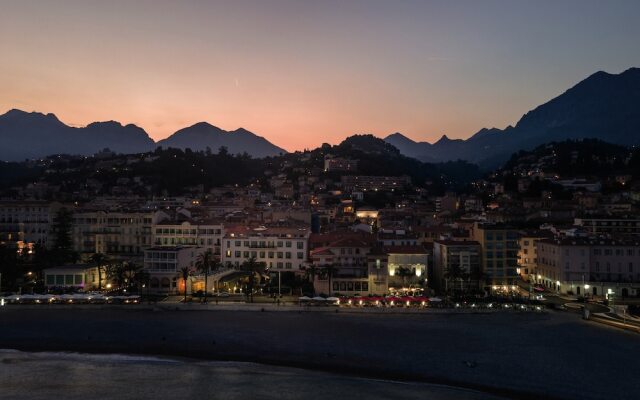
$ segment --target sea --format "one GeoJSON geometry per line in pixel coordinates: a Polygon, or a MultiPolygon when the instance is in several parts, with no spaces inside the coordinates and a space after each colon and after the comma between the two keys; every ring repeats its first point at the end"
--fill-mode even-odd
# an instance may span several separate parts
{"type": "Polygon", "coordinates": [[[117,354],[91,354],[60,352],[28,352],[6,349],[0,351],[0,399],[33,400],[72,399],[82,400],[109,399],[125,400],[158,399],[300,399],[308,400],[363,399],[482,400],[498,399],[499,397],[467,389],[448,386],[355,377],[331,373],[242,362],[224,362],[117,354]]]}

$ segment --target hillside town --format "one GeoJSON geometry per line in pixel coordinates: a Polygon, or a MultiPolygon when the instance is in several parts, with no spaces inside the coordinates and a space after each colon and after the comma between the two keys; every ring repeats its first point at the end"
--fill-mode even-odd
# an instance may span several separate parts
{"type": "Polygon", "coordinates": [[[149,296],[184,295],[184,300],[205,296],[278,296],[344,298],[402,296],[426,298],[484,298],[498,296],[532,296],[542,293],[592,299],[627,299],[640,297],[640,221],[636,214],[640,193],[638,182],[618,164],[607,173],[606,163],[621,163],[619,154],[598,158],[603,165],[596,173],[577,175],[581,159],[599,145],[586,141],[548,145],[514,158],[502,169],[469,182],[466,188],[455,190],[453,183],[435,190],[430,180],[418,181],[409,175],[372,175],[365,163],[390,147],[372,138],[358,138],[359,148],[350,147],[352,159],[336,146],[270,159],[271,168],[240,184],[200,185],[184,188],[182,193],[155,193],[145,176],[112,175],[102,179],[85,171],[90,168],[97,172],[126,170],[162,156],[154,153],[122,157],[106,151],[91,157],[40,160],[41,164],[65,162],[69,167],[67,171],[45,169],[39,180],[6,188],[0,204],[0,238],[3,254],[2,292],[13,293],[133,292],[149,296]],[[571,154],[567,164],[563,152],[571,154]]]}

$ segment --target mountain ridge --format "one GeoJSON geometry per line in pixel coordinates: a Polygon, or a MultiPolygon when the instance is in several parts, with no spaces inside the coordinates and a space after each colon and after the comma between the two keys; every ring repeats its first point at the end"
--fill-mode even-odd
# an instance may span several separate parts
{"type": "Polygon", "coordinates": [[[216,151],[222,146],[226,147],[231,154],[247,153],[255,157],[263,157],[286,153],[286,150],[274,145],[264,138],[242,128],[231,131],[225,131],[207,122],[200,122],[177,131],[166,139],[155,142],[144,129],[134,124],[126,124],[113,120],[92,122],[82,127],[75,127],[64,124],[54,113],[30,112],[14,108],[0,115],[0,161],[15,161],[40,158],[55,154],[92,155],[106,148],[118,153],[131,154],[147,152],[159,147],[175,147],[183,149],[190,148],[196,151],[210,149],[216,151]],[[186,133],[192,140],[180,141],[181,132],[186,133]],[[202,131],[199,139],[193,137],[198,131],[202,131]]]}
{"type": "Polygon", "coordinates": [[[557,96],[525,113],[514,126],[510,125],[503,129],[493,128],[483,128],[468,138],[451,140],[444,136],[435,143],[414,141],[403,135],[395,133],[384,138],[384,140],[397,147],[406,155],[425,161],[442,161],[462,159],[479,164],[486,169],[492,169],[508,159],[510,155],[519,150],[528,150],[544,143],[569,139],[599,139],[616,144],[631,146],[640,144],[640,68],[632,67],[618,74],[613,74],[602,71],[595,72],[557,96]]]}

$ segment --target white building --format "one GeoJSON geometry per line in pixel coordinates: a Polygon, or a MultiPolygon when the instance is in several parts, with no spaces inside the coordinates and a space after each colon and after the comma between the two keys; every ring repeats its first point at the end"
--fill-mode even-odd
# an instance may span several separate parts
{"type": "Polygon", "coordinates": [[[151,246],[151,230],[154,213],[152,211],[138,210],[125,211],[89,210],[80,210],[74,213],[72,234],[74,250],[87,257],[95,253],[100,253],[115,257],[127,258],[134,257],[142,257],[144,249],[151,246]]]}
{"type": "MultiPolygon", "coordinates": [[[[156,292],[182,292],[184,289],[184,283],[179,276],[180,271],[184,266],[194,271],[194,266],[197,256],[203,249],[193,246],[159,246],[148,248],[144,251],[144,267],[150,274],[150,290],[156,292]]],[[[188,284],[187,291],[191,290],[188,284]]]]}
{"type": "Polygon", "coordinates": [[[50,203],[42,201],[4,201],[0,203],[0,243],[16,243],[21,242],[27,244],[36,244],[44,246],[50,245],[49,240],[49,232],[57,211],[61,208],[61,204],[57,203],[50,203]]]}
{"type": "Polygon", "coordinates": [[[167,220],[154,224],[152,231],[154,246],[175,246],[184,245],[197,246],[204,251],[211,250],[213,254],[220,258],[221,254],[221,247],[224,234],[224,228],[221,220],[190,220],[180,222],[176,222],[167,220]]]}
{"type": "Polygon", "coordinates": [[[252,227],[241,226],[225,228],[225,234],[222,243],[222,261],[226,264],[240,265],[248,259],[253,257],[258,262],[263,262],[271,271],[288,271],[299,272],[301,267],[306,263],[310,230],[306,225],[289,224],[283,225],[252,227]]]}

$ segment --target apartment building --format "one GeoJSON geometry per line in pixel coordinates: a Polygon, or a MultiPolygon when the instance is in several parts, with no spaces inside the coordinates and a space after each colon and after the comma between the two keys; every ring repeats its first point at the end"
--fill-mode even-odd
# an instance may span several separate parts
{"type": "Polygon", "coordinates": [[[536,271],[537,263],[537,249],[536,245],[537,241],[554,236],[550,231],[530,230],[532,231],[522,231],[518,243],[519,247],[517,257],[518,269],[518,273],[522,279],[527,281],[534,280],[537,275],[536,271]]]}
{"type": "Polygon", "coordinates": [[[569,293],[580,295],[585,294],[585,287],[589,295],[600,296],[605,295],[610,291],[624,297],[640,295],[640,242],[632,240],[623,240],[592,238],[564,238],[560,239],[544,239],[536,242],[538,258],[536,281],[550,289],[563,293],[569,293]]]}
{"type": "Polygon", "coordinates": [[[299,273],[307,260],[309,237],[311,233],[308,225],[295,222],[288,222],[271,225],[250,227],[242,225],[241,226],[225,227],[224,236],[222,242],[222,262],[226,264],[239,265],[253,257],[258,262],[263,262],[272,272],[283,271],[289,271],[299,273]]]}
{"type": "Polygon", "coordinates": [[[411,185],[411,180],[409,176],[375,176],[353,175],[341,176],[341,180],[344,190],[348,192],[355,191],[391,191],[404,189],[406,187],[411,185]]]}
{"type": "MultiPolygon", "coordinates": [[[[329,265],[333,269],[330,278],[328,273],[316,275],[313,281],[315,292],[336,295],[368,294],[375,283],[370,282],[369,269],[369,254],[372,249],[370,241],[353,238],[342,238],[328,245],[315,249],[310,253],[309,261],[317,270],[321,271],[329,265]]],[[[385,294],[387,290],[385,286],[385,294]]]]}
{"type": "Polygon", "coordinates": [[[432,286],[437,290],[441,292],[446,292],[452,289],[464,291],[473,289],[477,289],[484,283],[478,281],[478,271],[481,271],[482,266],[481,261],[481,244],[476,241],[460,241],[448,240],[437,240],[433,242],[433,275],[432,286]],[[467,279],[460,279],[454,282],[447,278],[447,272],[457,268],[465,275],[467,279]]]}
{"type": "Polygon", "coordinates": [[[2,201],[0,204],[0,243],[8,243],[17,246],[35,244],[45,246],[51,245],[50,240],[49,233],[57,212],[63,206],[59,203],[52,203],[41,201],[2,201]]]}
{"type": "MultiPolygon", "coordinates": [[[[144,258],[143,265],[150,275],[150,289],[154,292],[183,292],[185,283],[179,276],[180,271],[184,266],[194,270],[195,262],[198,254],[201,252],[201,248],[194,246],[182,246],[162,246],[150,247],[144,250],[144,258]]],[[[191,290],[190,284],[187,284],[187,293],[191,290]]]]}
{"type": "Polygon", "coordinates": [[[601,235],[606,234],[613,235],[636,236],[640,235],[640,219],[632,218],[627,218],[597,217],[592,217],[588,218],[574,218],[574,225],[581,227],[592,234],[597,235],[601,235]]]}
{"type": "Polygon", "coordinates": [[[518,269],[519,231],[503,224],[485,224],[476,222],[472,229],[472,238],[480,244],[482,250],[481,261],[481,269],[487,284],[491,286],[499,286],[514,285],[518,279],[517,267],[518,269]]]}
{"type": "Polygon", "coordinates": [[[224,233],[223,221],[220,219],[211,219],[195,220],[190,218],[181,222],[173,220],[165,219],[153,225],[152,232],[153,239],[152,242],[154,246],[196,246],[204,251],[210,250],[213,254],[219,258],[221,257],[221,250],[224,233]]]}
{"type": "Polygon", "coordinates": [[[105,210],[77,210],[73,216],[73,227],[72,234],[74,250],[78,252],[85,258],[95,253],[102,253],[114,258],[142,258],[144,249],[152,245],[152,231],[154,212],[149,210],[119,210],[115,211],[105,210]]]}
{"type": "Polygon", "coordinates": [[[357,170],[358,161],[339,157],[333,157],[326,155],[324,161],[324,172],[353,172],[357,170]]]}

